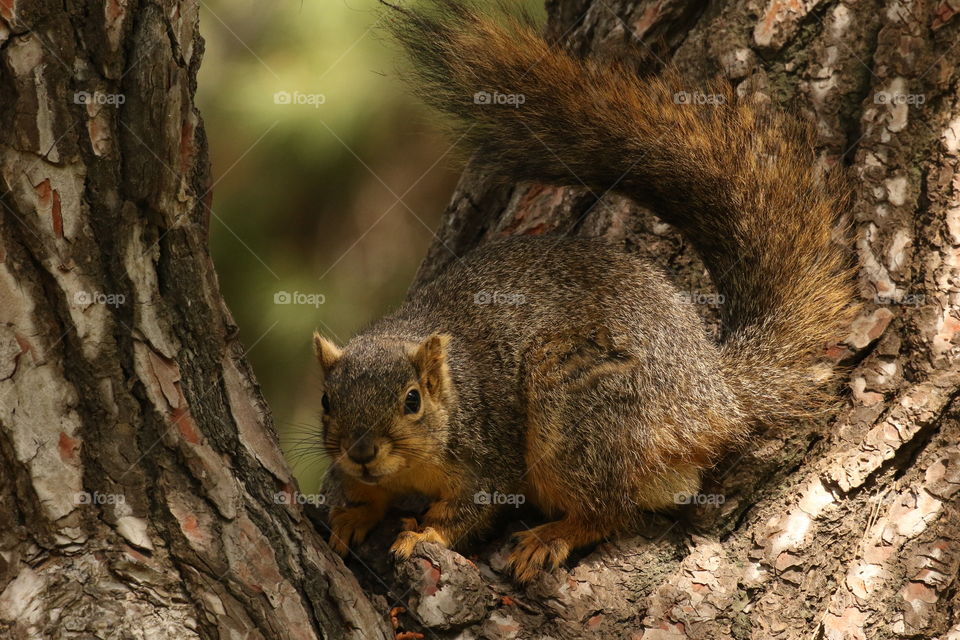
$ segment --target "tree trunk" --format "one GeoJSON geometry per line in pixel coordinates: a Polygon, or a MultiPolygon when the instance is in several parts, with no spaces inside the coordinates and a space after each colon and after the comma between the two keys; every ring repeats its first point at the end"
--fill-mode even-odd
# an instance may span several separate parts
{"type": "MultiPolygon", "coordinates": [[[[684,0],[550,0],[548,35],[576,53],[628,58],[647,74],[672,61],[690,77],[691,89],[720,73],[745,97],[763,96],[817,122],[824,167],[848,166],[858,184],[852,218],[865,311],[852,327],[840,357],[851,366],[846,405],[835,420],[758,435],[751,449],[734,453],[709,476],[702,493],[716,499],[669,516],[653,515],[644,531],[593,548],[521,591],[503,572],[509,532],[478,548],[473,559],[427,544],[410,561],[394,569],[384,551],[399,525],[392,518],[348,562],[366,593],[295,506],[276,499],[296,490],[217,286],[205,244],[210,185],[201,123],[191,100],[201,49],[194,1],[63,9],[49,1],[0,0],[0,204],[0,519],[0,600],[0,631],[14,638],[389,637],[388,607],[406,604],[400,626],[435,637],[672,638],[960,638],[957,574],[960,567],[960,304],[960,2],[887,0],[688,2],[684,0]]],[[[464,175],[415,287],[469,248],[500,235],[551,232],[605,237],[660,264],[690,293],[710,292],[701,264],[669,228],[621,197],[533,185],[498,185],[472,169],[464,175]]],[[[528,527],[536,514],[520,512],[513,530],[528,527]]]]}
{"type": "Polygon", "coordinates": [[[0,634],[4,638],[242,638],[391,637],[382,611],[361,593],[354,577],[328,549],[299,508],[280,498],[294,490],[289,468],[280,455],[270,418],[236,338],[236,327],[221,298],[206,242],[210,197],[209,167],[202,123],[192,101],[204,43],[198,33],[197,1],[73,3],[1,0],[0,5],[0,203],[0,634]]]}

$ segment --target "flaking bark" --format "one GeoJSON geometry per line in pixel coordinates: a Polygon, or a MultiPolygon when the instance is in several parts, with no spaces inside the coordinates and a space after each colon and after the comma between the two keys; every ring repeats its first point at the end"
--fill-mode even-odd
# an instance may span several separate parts
{"type": "Polygon", "coordinates": [[[0,3],[0,390],[0,638],[247,638],[389,637],[384,607],[362,595],[356,581],[296,507],[274,497],[292,492],[295,484],[278,448],[271,420],[236,337],[237,329],[222,300],[206,243],[210,196],[209,166],[202,122],[192,100],[204,44],[198,33],[198,2],[89,2],[64,4],[39,0],[0,3]]]}

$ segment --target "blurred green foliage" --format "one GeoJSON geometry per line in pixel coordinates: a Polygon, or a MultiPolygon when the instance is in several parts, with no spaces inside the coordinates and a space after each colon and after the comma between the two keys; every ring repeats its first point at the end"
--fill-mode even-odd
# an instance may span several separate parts
{"type": "MultiPolygon", "coordinates": [[[[340,343],[400,301],[429,244],[468,150],[452,148],[432,116],[406,90],[396,72],[403,66],[382,25],[388,18],[377,0],[311,0],[265,3],[252,0],[201,0],[201,30],[207,44],[196,95],[206,126],[215,183],[210,243],[224,294],[240,328],[241,337],[275,419],[286,454],[293,454],[294,470],[304,491],[314,491],[326,464],[311,441],[319,429],[319,379],[311,353],[310,336],[315,327],[340,343]]],[[[536,0],[517,2],[535,8],[536,0]]]]}

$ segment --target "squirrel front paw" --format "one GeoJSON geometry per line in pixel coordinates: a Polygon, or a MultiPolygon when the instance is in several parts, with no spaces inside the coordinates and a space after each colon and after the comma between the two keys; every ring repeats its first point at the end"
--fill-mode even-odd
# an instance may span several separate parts
{"type": "Polygon", "coordinates": [[[428,526],[418,529],[415,519],[408,518],[403,521],[403,527],[405,530],[400,533],[391,547],[391,552],[398,558],[404,560],[409,559],[413,553],[416,546],[419,542],[433,542],[445,547],[449,547],[449,540],[445,535],[435,528],[428,526]]]}
{"type": "Polygon", "coordinates": [[[361,505],[356,507],[342,508],[334,508],[330,514],[331,530],[329,541],[330,547],[337,553],[342,556],[346,555],[351,545],[360,543],[364,540],[371,529],[381,520],[383,515],[381,511],[369,505],[361,505]]]}

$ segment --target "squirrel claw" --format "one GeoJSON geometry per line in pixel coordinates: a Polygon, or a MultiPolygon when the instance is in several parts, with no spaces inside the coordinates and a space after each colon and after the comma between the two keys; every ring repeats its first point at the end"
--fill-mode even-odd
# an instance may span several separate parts
{"type": "Polygon", "coordinates": [[[555,537],[544,539],[537,533],[537,528],[516,533],[514,537],[518,542],[517,546],[511,553],[508,559],[508,563],[511,567],[515,578],[519,583],[527,583],[531,581],[543,570],[552,570],[561,565],[569,555],[570,546],[566,540],[561,537],[555,537]]]}
{"type": "Polygon", "coordinates": [[[391,552],[398,558],[402,560],[409,559],[412,555],[417,544],[421,542],[433,542],[445,547],[449,546],[448,540],[438,531],[431,527],[424,527],[422,531],[415,531],[407,530],[400,533],[391,547],[391,552]]]}

